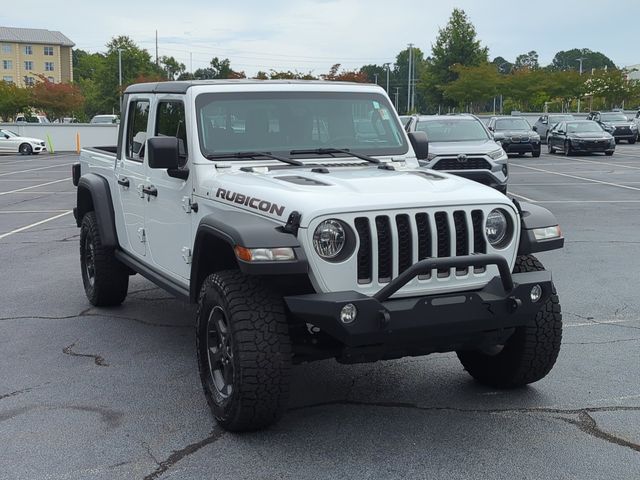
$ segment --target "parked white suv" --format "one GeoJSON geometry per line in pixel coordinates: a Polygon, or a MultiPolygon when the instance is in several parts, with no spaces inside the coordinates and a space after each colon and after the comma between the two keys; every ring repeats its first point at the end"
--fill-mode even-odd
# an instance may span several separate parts
{"type": "Polygon", "coordinates": [[[76,221],[80,229],[80,267],[86,296],[94,306],[118,305],[126,299],[130,274],[141,274],[173,294],[198,304],[196,319],[196,348],[201,381],[213,415],[224,428],[236,431],[262,428],[274,422],[285,412],[292,364],[330,358],[349,364],[455,350],[466,370],[478,381],[496,387],[512,388],[540,380],[552,369],[560,348],[562,324],[559,302],[551,277],[532,253],[563,247],[563,239],[554,215],[538,205],[519,204],[491,188],[446,173],[421,167],[417,161],[427,158],[429,146],[424,132],[405,133],[385,91],[379,86],[332,82],[226,80],[141,84],[128,87],[123,97],[123,117],[117,146],[84,149],[72,172],[77,191],[76,221]]]}

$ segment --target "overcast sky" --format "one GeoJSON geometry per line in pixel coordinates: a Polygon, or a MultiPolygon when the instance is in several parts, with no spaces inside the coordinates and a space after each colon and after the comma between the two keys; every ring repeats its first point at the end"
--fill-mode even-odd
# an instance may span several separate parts
{"type": "Polygon", "coordinates": [[[367,1],[327,0],[238,0],[234,1],[186,0],[167,2],[160,0],[109,0],[105,1],[65,0],[58,2],[31,0],[22,4],[9,2],[14,8],[0,8],[0,26],[58,29],[76,43],[76,48],[91,51],[104,51],[106,42],[114,35],[127,35],[154,55],[154,35],[157,28],[159,39],[159,54],[173,56],[190,68],[191,57],[194,69],[205,66],[213,56],[231,59],[233,68],[251,75],[259,70],[280,69],[325,73],[333,63],[340,63],[349,70],[370,63],[393,62],[396,54],[411,41],[428,55],[439,28],[445,25],[454,7],[464,8],[475,27],[482,44],[489,47],[490,57],[501,56],[512,62],[518,54],[534,50],[539,53],[541,66],[550,63],[556,51],[574,48],[586,48],[603,52],[620,67],[640,63],[640,45],[637,32],[640,21],[640,0],[619,0],[615,2],[596,0],[539,0],[535,1],[459,0],[455,2],[426,0],[367,1]]]}

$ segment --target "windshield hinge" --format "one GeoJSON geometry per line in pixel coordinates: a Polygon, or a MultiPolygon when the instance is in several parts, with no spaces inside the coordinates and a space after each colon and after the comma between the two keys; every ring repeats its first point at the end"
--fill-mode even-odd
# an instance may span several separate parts
{"type": "Polygon", "coordinates": [[[190,248],[188,247],[182,247],[181,251],[183,260],[187,264],[191,264],[192,258],[192,252],[190,248]]]}
{"type": "Polygon", "coordinates": [[[182,206],[185,213],[197,212],[198,210],[198,204],[194,202],[192,202],[192,200],[190,196],[184,196],[182,199],[182,206]]]}
{"type": "Polygon", "coordinates": [[[296,237],[300,226],[301,218],[301,214],[297,211],[293,211],[289,216],[287,221],[285,225],[281,227],[281,231],[292,234],[296,237]]]}

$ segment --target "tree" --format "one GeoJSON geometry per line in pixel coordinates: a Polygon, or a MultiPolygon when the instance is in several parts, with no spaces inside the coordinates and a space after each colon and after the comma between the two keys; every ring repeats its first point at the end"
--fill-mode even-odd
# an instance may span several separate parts
{"type": "Polygon", "coordinates": [[[246,78],[245,72],[237,72],[232,69],[230,64],[230,60],[226,58],[221,60],[217,57],[213,57],[208,68],[197,69],[193,74],[195,79],[203,80],[210,79],[223,79],[242,78],[246,78]]]}
{"type": "Polygon", "coordinates": [[[170,80],[174,80],[184,73],[187,67],[182,63],[178,62],[173,56],[169,57],[163,55],[160,59],[160,63],[163,69],[166,74],[166,78],[170,80]]]}
{"type": "Polygon", "coordinates": [[[514,67],[514,64],[508,61],[504,58],[498,55],[491,63],[497,68],[498,72],[502,74],[506,74],[511,73],[514,67]]]}
{"type": "Polygon", "coordinates": [[[38,75],[39,81],[32,88],[32,106],[45,112],[50,120],[61,119],[66,116],[71,116],[82,109],[84,105],[84,99],[78,86],[70,83],[58,83],[50,82],[47,78],[42,75],[38,75]]]}
{"type": "Polygon", "coordinates": [[[603,99],[605,108],[619,107],[628,102],[640,97],[640,81],[636,80],[629,80],[627,70],[601,70],[590,76],[585,81],[585,94],[594,97],[599,97],[603,99]]]}
{"type": "Polygon", "coordinates": [[[353,82],[364,83],[368,82],[367,75],[359,71],[339,71],[341,65],[339,63],[332,66],[327,74],[321,74],[320,76],[323,80],[332,81],[344,81],[353,82]]]}
{"type": "Polygon", "coordinates": [[[456,65],[451,68],[458,75],[457,79],[445,86],[443,91],[444,97],[453,100],[464,110],[469,105],[469,111],[474,112],[474,104],[481,104],[497,96],[499,92],[499,88],[502,84],[504,80],[493,64],[487,63],[477,66],[468,66],[456,65]]]}
{"type": "Polygon", "coordinates": [[[582,66],[584,72],[591,72],[592,69],[616,69],[615,65],[608,57],[601,53],[592,51],[586,48],[580,49],[575,48],[567,51],[558,51],[554,57],[550,66],[554,70],[578,70],[580,63],[576,60],[583,57],[582,66]]]}
{"type": "Polygon", "coordinates": [[[421,79],[419,89],[429,101],[435,104],[445,104],[452,105],[453,101],[444,99],[443,92],[446,85],[455,80],[458,74],[451,67],[457,64],[464,66],[476,66],[488,61],[488,48],[480,46],[480,41],[476,39],[476,30],[463,10],[455,8],[446,26],[440,30],[435,42],[432,46],[432,55],[426,66],[426,70],[421,79]]]}
{"type": "Polygon", "coordinates": [[[385,66],[383,66],[372,64],[362,66],[359,70],[360,73],[366,76],[367,82],[372,83],[376,83],[377,78],[377,84],[386,87],[386,80],[387,70],[385,66]]]}
{"type": "Polygon", "coordinates": [[[527,69],[532,70],[537,70],[539,67],[538,59],[538,55],[536,51],[529,51],[528,53],[522,54],[516,57],[515,64],[514,62],[513,68],[517,70],[527,69]]]}
{"type": "Polygon", "coordinates": [[[263,71],[259,71],[254,78],[264,80],[279,80],[283,79],[288,80],[317,80],[317,77],[313,76],[312,72],[303,73],[296,71],[277,71],[272,69],[269,73],[263,71]]]}
{"type": "Polygon", "coordinates": [[[31,88],[21,88],[12,83],[0,81],[0,116],[5,121],[12,120],[17,114],[26,112],[31,104],[32,99],[31,92],[32,94],[31,88]]]}

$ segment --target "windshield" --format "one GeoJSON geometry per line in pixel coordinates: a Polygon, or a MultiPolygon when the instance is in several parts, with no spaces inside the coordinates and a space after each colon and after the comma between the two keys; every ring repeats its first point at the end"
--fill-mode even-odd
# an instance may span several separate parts
{"type": "Polygon", "coordinates": [[[10,137],[18,137],[19,135],[11,131],[3,129],[0,129],[0,133],[3,135],[7,135],[10,137]]]}
{"type": "Polygon", "coordinates": [[[548,123],[552,125],[565,121],[573,120],[575,118],[571,115],[549,115],[548,118],[548,123]]]}
{"type": "Polygon", "coordinates": [[[512,119],[497,119],[495,125],[495,130],[532,130],[529,124],[526,120],[519,118],[512,119]]]}
{"type": "Polygon", "coordinates": [[[249,93],[203,93],[196,98],[196,106],[199,138],[202,153],[206,156],[228,153],[252,151],[279,152],[286,157],[293,150],[309,150],[321,148],[333,148],[346,149],[370,155],[405,154],[408,150],[403,132],[393,109],[384,96],[373,93],[329,92],[253,92],[249,93]]]}
{"type": "Polygon", "coordinates": [[[601,114],[601,121],[608,122],[626,122],[628,121],[627,117],[623,114],[619,113],[603,113],[605,114],[601,114]]]}
{"type": "Polygon", "coordinates": [[[567,123],[567,133],[578,133],[599,132],[604,132],[601,126],[594,122],[582,122],[578,123],[567,123]]]}
{"type": "Polygon", "coordinates": [[[489,136],[480,122],[473,119],[455,119],[444,119],[421,121],[415,126],[417,130],[426,132],[430,142],[444,142],[471,141],[488,140],[489,136]]]}

